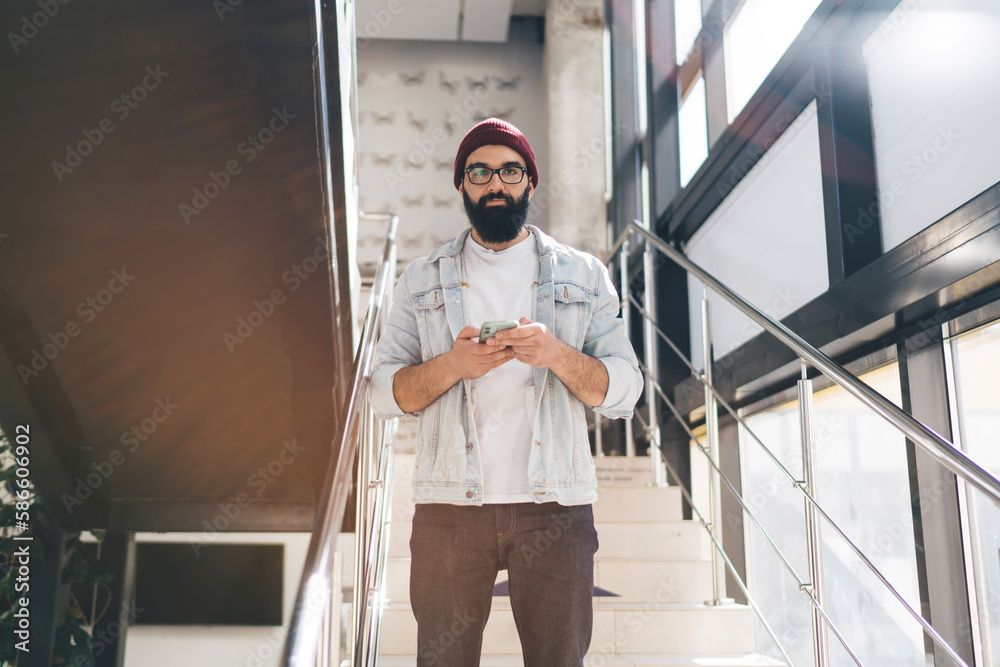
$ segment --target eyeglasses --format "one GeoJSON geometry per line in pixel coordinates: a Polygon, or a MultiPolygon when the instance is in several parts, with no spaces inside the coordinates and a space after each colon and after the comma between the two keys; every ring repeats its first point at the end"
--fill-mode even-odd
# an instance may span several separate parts
{"type": "Polygon", "coordinates": [[[508,165],[497,169],[493,169],[483,166],[473,166],[466,169],[465,172],[468,176],[470,183],[478,185],[484,185],[489,183],[492,179],[494,174],[499,175],[500,181],[506,184],[514,185],[522,182],[526,168],[515,165],[508,165]]]}

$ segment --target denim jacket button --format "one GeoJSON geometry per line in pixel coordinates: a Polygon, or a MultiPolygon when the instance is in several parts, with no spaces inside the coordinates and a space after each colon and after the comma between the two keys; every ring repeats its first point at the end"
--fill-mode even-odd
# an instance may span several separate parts
{"type": "Polygon", "coordinates": [[[466,497],[470,499],[473,498],[473,494],[474,495],[472,491],[467,491],[466,493],[466,497]]]}

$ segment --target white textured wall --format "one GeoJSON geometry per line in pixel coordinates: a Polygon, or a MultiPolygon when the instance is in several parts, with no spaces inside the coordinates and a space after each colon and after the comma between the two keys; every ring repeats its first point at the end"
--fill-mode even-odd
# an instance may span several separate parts
{"type": "Polygon", "coordinates": [[[605,132],[603,78],[603,2],[599,0],[550,0],[546,11],[545,82],[546,115],[548,126],[548,165],[543,171],[543,186],[535,197],[538,207],[547,209],[549,232],[556,238],[577,248],[596,254],[607,247],[605,189],[605,132]]]}
{"type": "MultiPolygon", "coordinates": [[[[829,286],[816,103],[812,102],[799,116],[733,190],[691,240],[686,249],[688,256],[712,275],[771,316],[780,319],[826,291],[829,286]]],[[[715,358],[719,359],[760,332],[761,328],[713,293],[710,299],[715,358]]],[[[698,368],[702,368],[701,306],[703,290],[701,282],[689,277],[688,283],[692,359],[698,368]]]]}
{"type": "MultiPolygon", "coordinates": [[[[358,58],[360,137],[360,206],[369,212],[397,212],[400,216],[399,257],[402,264],[432,250],[437,244],[469,226],[460,195],[453,185],[453,164],[460,140],[473,125],[488,116],[502,117],[520,128],[531,144],[544,179],[546,164],[545,122],[543,113],[542,48],[534,21],[512,21],[507,44],[400,40],[369,40],[359,46],[358,58]]],[[[384,241],[384,224],[361,222],[358,254],[361,265],[376,261],[384,241]]],[[[546,229],[545,212],[533,206],[528,220],[546,229]]]]}
{"type": "MultiPolygon", "coordinates": [[[[1000,55],[1000,3],[995,0],[904,0],[863,45],[869,71],[884,250],[891,249],[1000,181],[1000,127],[997,122],[997,111],[1000,107],[1000,77],[996,76],[1000,55]]],[[[872,224],[862,213],[856,212],[860,230],[872,224]]]]}

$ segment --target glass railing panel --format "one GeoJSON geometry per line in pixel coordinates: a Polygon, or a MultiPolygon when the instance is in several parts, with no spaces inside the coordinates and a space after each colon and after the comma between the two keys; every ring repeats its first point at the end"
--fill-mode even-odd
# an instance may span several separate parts
{"type": "MultiPolygon", "coordinates": [[[[801,579],[808,580],[804,504],[801,494],[793,488],[788,479],[741,426],[740,440],[742,488],[745,501],[801,579]]],[[[761,533],[748,519],[744,523],[748,585],[792,660],[798,665],[813,664],[810,604],[761,533]]],[[[747,425],[771,450],[779,461],[794,475],[802,477],[802,463],[797,399],[754,413],[746,419],[747,425]]],[[[755,619],[755,634],[758,650],[776,659],[781,657],[760,621],[755,619]]]]}
{"type": "MultiPolygon", "coordinates": [[[[814,394],[816,477],[815,497],[850,538],[864,551],[912,606],[920,608],[905,439],[900,433],[835,384],[814,394]]],[[[824,602],[833,621],[866,664],[924,665],[924,644],[920,626],[856,556],[843,539],[820,523],[823,540],[824,602]]],[[[743,428],[740,438],[744,498],[804,581],[808,581],[803,498],[743,428]]],[[[814,662],[809,605],[755,527],[746,528],[748,583],[795,663],[810,664],[814,662]]],[[[803,477],[798,400],[790,400],[747,416],[747,424],[794,476],[803,477]]],[[[862,380],[897,404],[901,401],[898,366],[893,362],[860,376],[862,380]]],[[[831,665],[854,665],[853,661],[834,638],[829,641],[831,665]]],[[[771,645],[762,627],[756,628],[759,646],[771,645]]]]}
{"type": "MultiPolygon", "coordinates": [[[[817,483],[815,498],[914,609],[920,609],[916,554],[905,436],[836,384],[814,394],[817,483]]],[[[865,664],[922,667],[925,663],[923,633],[916,621],[879,581],[840,536],[822,526],[825,600],[829,613],[865,664]]],[[[898,405],[902,403],[898,364],[893,362],[859,375],[861,380],[898,405]]],[[[850,657],[831,641],[831,666],[854,665],[850,657]]]]}
{"type": "MultiPolygon", "coordinates": [[[[1000,377],[1000,321],[951,338],[950,345],[953,362],[959,437],[962,448],[994,474],[1000,473],[1000,394],[996,387],[1000,377]]],[[[1000,507],[976,490],[969,490],[967,500],[967,521],[970,539],[971,562],[979,622],[972,624],[977,627],[984,665],[1000,665],[1000,536],[1000,507]]]]}

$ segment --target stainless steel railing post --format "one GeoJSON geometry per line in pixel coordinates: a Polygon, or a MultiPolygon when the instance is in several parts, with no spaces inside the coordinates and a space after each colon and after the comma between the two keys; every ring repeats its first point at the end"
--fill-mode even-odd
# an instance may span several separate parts
{"type": "MultiPolygon", "coordinates": [[[[630,241],[626,237],[621,246],[620,257],[620,278],[622,305],[622,315],[625,325],[625,334],[627,338],[631,339],[631,308],[629,296],[628,261],[630,241]]],[[[635,446],[632,419],[625,419],[625,455],[629,457],[635,456],[635,446]]]]}
{"type": "MultiPolygon", "coordinates": [[[[801,434],[802,462],[805,491],[815,497],[815,475],[813,401],[812,382],[807,376],[808,367],[805,361],[800,359],[801,367],[801,378],[798,382],[798,392],[801,434]]],[[[810,579],[810,590],[806,592],[813,596],[818,606],[822,608],[824,601],[824,593],[821,538],[818,512],[815,505],[804,499],[808,567],[810,579]]],[[[829,651],[826,625],[817,607],[812,607],[812,627],[814,654],[814,662],[817,667],[826,667],[829,663],[829,651]]]]}
{"type": "MultiPolygon", "coordinates": [[[[661,437],[657,409],[658,400],[655,391],[658,381],[657,339],[651,318],[643,318],[645,360],[648,371],[646,381],[646,392],[648,411],[648,435],[650,443],[649,452],[652,474],[652,486],[667,486],[667,480],[661,450],[661,437]]],[[[655,289],[654,250],[649,244],[644,244],[643,260],[644,280],[644,310],[655,319],[655,289]]]]}
{"type": "Polygon", "coordinates": [[[398,421],[385,422],[383,426],[386,431],[381,439],[384,444],[381,451],[385,458],[380,477],[384,483],[382,489],[382,510],[379,517],[380,529],[378,552],[378,570],[375,579],[375,603],[373,611],[374,630],[372,634],[372,648],[373,664],[377,664],[381,637],[381,621],[385,606],[385,580],[388,564],[389,545],[391,538],[391,521],[394,480],[394,472],[395,438],[398,421]]]}
{"type": "MultiPolygon", "coordinates": [[[[710,304],[709,299],[709,290],[705,286],[702,304],[702,335],[705,385],[704,389],[706,432],[711,460],[715,464],[709,472],[709,495],[711,526],[711,532],[719,544],[723,542],[722,531],[721,482],[718,478],[719,460],[719,436],[718,413],[716,398],[710,387],[713,382],[712,366],[714,359],[712,344],[710,304]]],[[[714,606],[733,604],[734,599],[726,597],[725,565],[718,557],[716,551],[712,549],[712,570],[713,598],[705,603],[714,606]]]]}
{"type": "Polygon", "coordinates": [[[350,637],[348,642],[351,650],[352,663],[357,664],[364,656],[358,654],[358,644],[356,634],[365,621],[367,602],[364,588],[367,546],[367,531],[362,527],[367,526],[368,506],[367,484],[360,480],[368,480],[368,442],[367,435],[370,419],[368,415],[363,415],[358,429],[357,462],[357,478],[358,482],[355,486],[355,509],[354,556],[352,578],[352,620],[351,627],[355,634],[350,637]]]}
{"type": "Polygon", "coordinates": [[[339,551],[333,552],[331,583],[329,597],[332,611],[331,624],[329,629],[330,643],[330,667],[339,667],[341,661],[342,635],[341,604],[343,588],[343,554],[339,551]]]}
{"type": "Polygon", "coordinates": [[[322,641],[321,648],[319,652],[319,664],[323,667],[330,667],[332,663],[333,649],[332,643],[333,639],[332,633],[334,616],[333,611],[333,601],[329,594],[325,596],[324,606],[325,604],[324,617],[324,627],[321,636],[322,641]]]}

